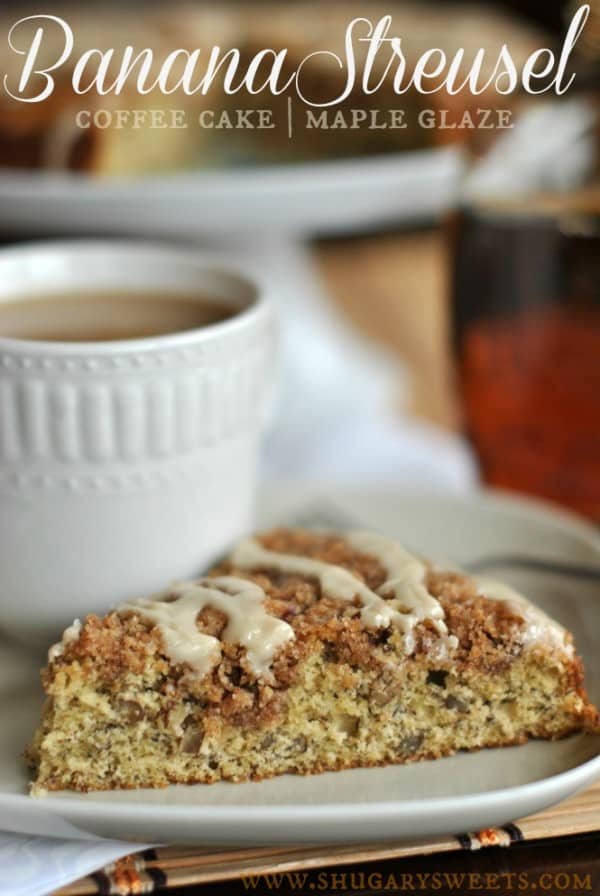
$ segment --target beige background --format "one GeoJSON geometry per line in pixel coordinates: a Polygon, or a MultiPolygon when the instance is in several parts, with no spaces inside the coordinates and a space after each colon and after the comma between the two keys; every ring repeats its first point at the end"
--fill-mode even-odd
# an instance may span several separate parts
{"type": "Polygon", "coordinates": [[[411,397],[409,410],[417,416],[450,429],[458,428],[459,418],[452,376],[449,347],[448,259],[443,230],[413,233],[393,234],[325,242],[316,246],[316,258],[332,297],[362,334],[396,352],[408,367],[411,379],[411,397]]]}

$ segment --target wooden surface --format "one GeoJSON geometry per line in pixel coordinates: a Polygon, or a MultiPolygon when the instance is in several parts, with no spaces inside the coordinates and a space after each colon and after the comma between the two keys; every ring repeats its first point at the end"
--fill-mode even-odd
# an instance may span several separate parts
{"type": "Polygon", "coordinates": [[[395,896],[410,896],[413,892],[426,896],[537,896],[542,893],[551,896],[598,896],[600,892],[600,837],[595,834],[518,844],[509,849],[489,848],[476,853],[464,851],[338,866],[330,870],[294,873],[280,878],[260,878],[254,887],[247,881],[234,881],[218,884],[184,886],[180,889],[162,891],[184,896],[240,896],[252,892],[259,896],[275,892],[283,896],[307,896],[314,892],[327,896],[374,896],[383,892],[395,896]]]}
{"type": "Polygon", "coordinates": [[[449,347],[449,300],[447,284],[448,263],[444,230],[430,230],[413,233],[400,233],[322,243],[315,250],[316,260],[333,300],[361,333],[399,357],[406,366],[410,377],[410,392],[408,410],[420,417],[448,428],[456,428],[458,421],[457,406],[452,381],[449,347]]]}

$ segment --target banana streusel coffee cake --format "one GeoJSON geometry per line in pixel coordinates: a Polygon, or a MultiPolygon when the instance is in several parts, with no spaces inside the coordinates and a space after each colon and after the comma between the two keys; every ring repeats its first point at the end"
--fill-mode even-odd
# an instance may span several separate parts
{"type": "Polygon", "coordinates": [[[384,536],[362,532],[339,534],[281,529],[241,542],[221,565],[199,581],[177,584],[154,598],[123,604],[103,618],[91,616],[67,629],[60,643],[51,648],[43,679],[48,696],[41,725],[27,754],[36,771],[33,792],[166,786],[170,783],[258,779],[289,772],[302,773],[439,758],[461,750],[524,743],[529,737],[558,738],[580,730],[598,730],[599,717],[584,691],[582,666],[569,633],[509,587],[432,567],[384,536]]]}

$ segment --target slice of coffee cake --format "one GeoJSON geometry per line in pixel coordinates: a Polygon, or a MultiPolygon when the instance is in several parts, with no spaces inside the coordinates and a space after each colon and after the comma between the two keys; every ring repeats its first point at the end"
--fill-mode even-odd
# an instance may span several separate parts
{"type": "Polygon", "coordinates": [[[598,714],[584,692],[582,666],[567,631],[508,587],[435,569],[385,537],[369,533],[325,534],[299,530],[277,530],[240,543],[221,566],[197,582],[177,584],[154,598],[124,604],[103,618],[92,616],[66,630],[61,643],[51,648],[43,679],[48,697],[41,726],[28,753],[37,774],[32,792],[165,786],[172,782],[258,779],[288,772],[306,773],[442,757],[460,750],[523,743],[530,737],[558,738],[580,730],[598,730],[598,714]]]}

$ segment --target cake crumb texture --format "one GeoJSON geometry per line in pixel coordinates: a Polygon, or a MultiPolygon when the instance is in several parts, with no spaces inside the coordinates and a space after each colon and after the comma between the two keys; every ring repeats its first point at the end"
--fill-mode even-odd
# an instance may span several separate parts
{"type": "MultiPolygon", "coordinates": [[[[115,610],[104,617],[88,616],[76,637],[63,643],[42,675],[47,697],[41,724],[26,754],[35,774],[32,793],[65,789],[82,791],[161,786],[177,783],[256,780],[284,773],[310,774],[322,771],[433,759],[464,750],[523,743],[531,737],[557,739],[577,731],[599,732],[598,714],[584,692],[582,661],[574,654],[570,635],[564,632],[564,644],[528,640],[526,614],[516,605],[482,596],[476,582],[464,575],[425,568],[426,590],[441,603],[449,634],[458,640],[456,648],[449,651],[427,618],[416,625],[414,650],[408,654],[402,633],[393,626],[374,628],[363,623],[359,601],[325,596],[317,579],[270,569],[241,570],[226,561],[210,575],[248,579],[263,588],[265,611],[292,626],[294,637],[279,647],[267,672],[256,673],[243,646],[221,640],[221,655],[209,674],[200,677],[188,666],[171,661],[158,625],[134,610],[115,610]]],[[[356,550],[343,535],[281,529],[257,537],[262,547],[281,554],[308,557],[348,570],[369,589],[380,589],[388,574],[380,558],[356,550]]],[[[196,619],[198,630],[221,639],[227,624],[226,613],[206,606],[196,619]]]]}

